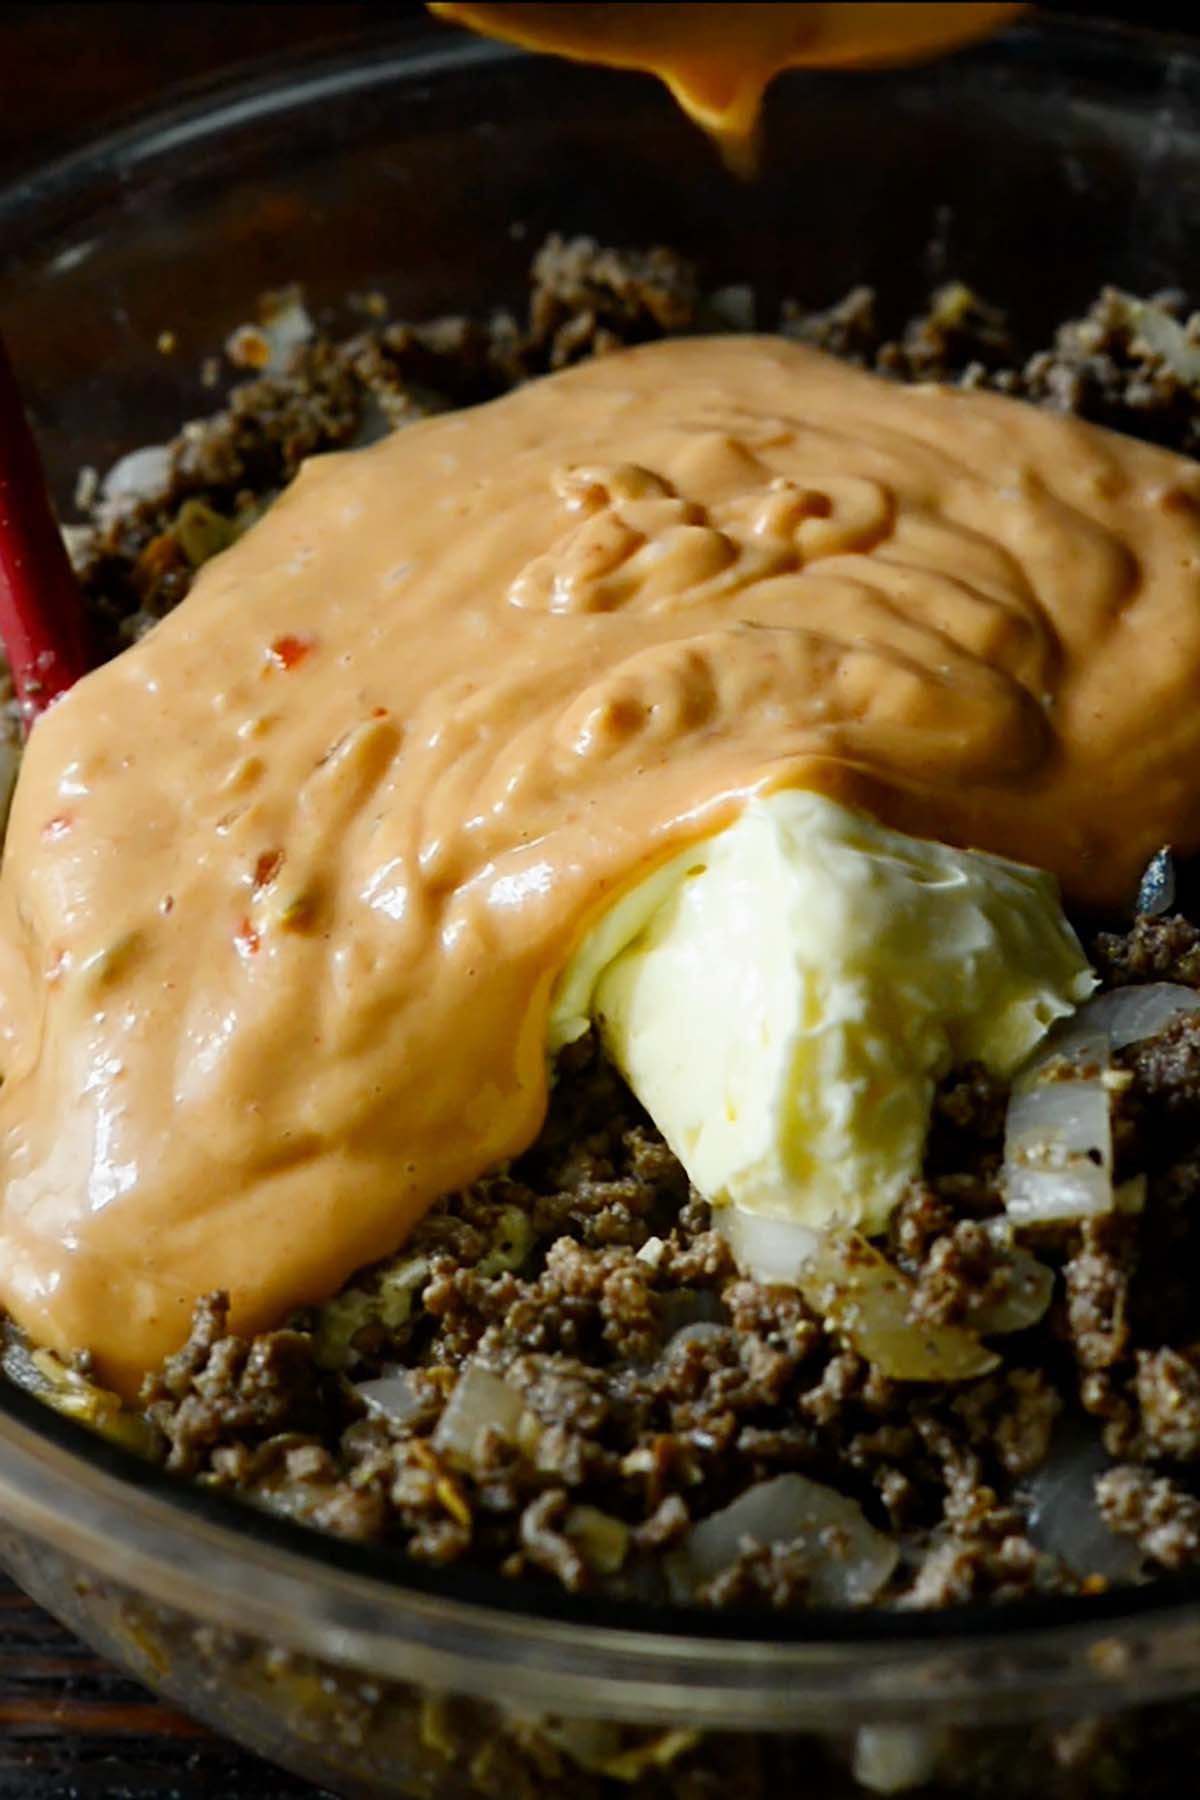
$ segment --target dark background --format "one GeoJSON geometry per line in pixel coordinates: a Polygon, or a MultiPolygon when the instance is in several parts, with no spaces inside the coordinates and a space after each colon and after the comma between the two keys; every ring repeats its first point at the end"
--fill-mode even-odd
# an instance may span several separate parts
{"type": "MultiPolygon", "coordinates": [[[[0,4],[0,183],[81,140],[107,124],[158,100],[166,88],[283,51],[332,43],[367,24],[390,20],[417,35],[447,29],[428,20],[419,6],[352,4],[230,4],[177,0],[157,3],[78,4],[47,0],[40,4],[0,4]]],[[[0,1800],[289,1800],[314,1791],[222,1746],[206,1732],[108,1668],[0,1578],[0,1800]]],[[[1098,15],[1200,33],[1200,6],[1061,4],[1051,11],[1098,15]]]]}
{"type": "MultiPolygon", "coordinates": [[[[416,34],[451,29],[427,18],[421,6],[410,4],[313,4],[306,1],[230,4],[196,0],[78,4],[47,0],[39,4],[5,4],[0,0],[0,181],[93,133],[98,126],[157,99],[166,87],[283,50],[334,42],[365,24],[399,20],[416,34]]],[[[1052,4],[1045,10],[1113,18],[1200,32],[1200,9],[1194,0],[1165,4],[1089,4],[1052,4]]]]}

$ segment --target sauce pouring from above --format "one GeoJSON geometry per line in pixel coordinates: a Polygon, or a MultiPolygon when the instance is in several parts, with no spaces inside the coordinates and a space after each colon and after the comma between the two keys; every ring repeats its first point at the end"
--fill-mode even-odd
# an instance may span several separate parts
{"type": "Polygon", "coordinates": [[[550,52],[577,60],[654,74],[664,81],[684,111],[718,143],[729,166],[742,174],[752,173],[757,125],[763,97],[772,79],[787,69],[879,66],[919,60],[987,35],[1026,9],[1021,5],[968,0],[955,4],[832,0],[789,3],[774,4],[488,4],[430,3],[432,13],[531,50],[550,52]]]}

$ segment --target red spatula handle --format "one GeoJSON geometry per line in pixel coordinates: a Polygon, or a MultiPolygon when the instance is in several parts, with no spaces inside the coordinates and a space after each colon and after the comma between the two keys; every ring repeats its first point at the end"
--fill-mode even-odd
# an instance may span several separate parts
{"type": "Polygon", "coordinates": [[[0,342],[0,631],[27,726],[87,670],[85,625],[80,590],[51,507],[43,472],[6,350],[0,342]]]}

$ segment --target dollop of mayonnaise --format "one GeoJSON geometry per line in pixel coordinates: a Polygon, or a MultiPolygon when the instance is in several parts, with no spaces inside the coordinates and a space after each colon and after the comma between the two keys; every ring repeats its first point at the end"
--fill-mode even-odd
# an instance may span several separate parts
{"type": "Polygon", "coordinates": [[[605,1046],[703,1195],[714,1203],[819,1229],[835,1224],[880,1230],[921,1162],[935,1082],[953,1067],[977,1061],[1002,1077],[1013,1073],[1052,1024],[1088,996],[1096,983],[1078,939],[1061,913],[1054,878],[1025,865],[900,834],[815,792],[785,791],[754,797],[734,824],[683,853],[623,897],[586,937],[558,985],[550,1020],[551,1048],[557,1050],[597,1023],[605,1046]]]}

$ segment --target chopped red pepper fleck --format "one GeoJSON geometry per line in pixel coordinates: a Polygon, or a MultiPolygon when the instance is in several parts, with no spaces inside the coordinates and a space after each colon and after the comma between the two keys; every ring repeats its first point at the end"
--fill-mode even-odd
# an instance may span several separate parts
{"type": "Polygon", "coordinates": [[[276,849],[264,852],[257,859],[254,874],[254,892],[259,893],[273,882],[281,867],[284,859],[284,851],[276,849]]]}
{"type": "Polygon", "coordinates": [[[275,665],[285,671],[290,671],[299,665],[311,652],[314,646],[311,640],[291,635],[283,635],[273,641],[270,647],[270,656],[275,665]]]}
{"type": "Polygon", "coordinates": [[[235,935],[234,942],[239,954],[243,957],[248,957],[258,953],[261,946],[261,936],[249,918],[245,917],[241,922],[235,935]]]}
{"type": "Polygon", "coordinates": [[[64,836],[70,830],[73,820],[70,815],[60,814],[50,818],[42,828],[42,835],[45,840],[54,841],[64,836]]]}

